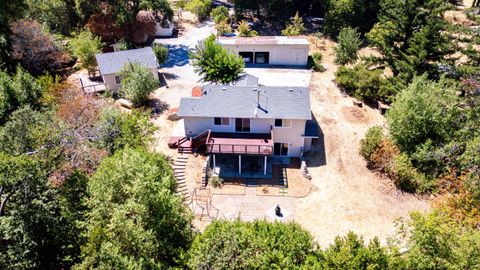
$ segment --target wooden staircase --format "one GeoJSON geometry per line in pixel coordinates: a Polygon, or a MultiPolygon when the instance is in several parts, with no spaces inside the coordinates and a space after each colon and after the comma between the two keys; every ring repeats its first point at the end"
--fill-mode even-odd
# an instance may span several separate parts
{"type": "Polygon", "coordinates": [[[181,196],[182,197],[184,202],[191,200],[190,195],[186,181],[185,170],[187,162],[188,162],[188,156],[178,156],[175,161],[173,165],[173,167],[174,175],[177,181],[177,186],[176,191],[177,195],[181,196]]]}
{"type": "Polygon", "coordinates": [[[211,131],[209,130],[205,130],[205,131],[194,137],[189,139],[189,138],[184,137],[172,142],[171,140],[169,143],[169,147],[172,148],[177,148],[178,152],[182,154],[190,154],[194,152],[199,147],[206,145],[210,138],[211,131]]]}

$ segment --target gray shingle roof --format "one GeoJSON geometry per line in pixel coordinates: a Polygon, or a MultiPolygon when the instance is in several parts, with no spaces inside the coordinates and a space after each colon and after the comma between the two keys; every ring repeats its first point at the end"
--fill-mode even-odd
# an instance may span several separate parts
{"type": "Polygon", "coordinates": [[[197,97],[181,98],[178,115],[182,117],[188,116],[199,117],[225,117],[248,118],[258,118],[271,119],[275,118],[288,119],[303,119],[307,120],[311,119],[311,111],[309,89],[304,87],[295,87],[233,86],[211,85],[204,85],[204,93],[202,97],[197,97]],[[257,105],[258,96],[260,106],[258,109],[257,105]]]}
{"type": "Polygon", "coordinates": [[[151,47],[145,47],[145,48],[122,51],[107,53],[100,54],[96,54],[96,58],[98,66],[102,75],[118,73],[126,63],[138,63],[148,68],[157,68],[159,65],[154,53],[151,47]]]}

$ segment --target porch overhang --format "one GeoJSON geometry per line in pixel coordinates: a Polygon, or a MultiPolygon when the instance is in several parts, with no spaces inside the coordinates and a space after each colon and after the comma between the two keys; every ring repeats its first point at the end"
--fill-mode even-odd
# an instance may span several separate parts
{"type": "Polygon", "coordinates": [[[224,154],[247,155],[252,155],[269,156],[273,155],[273,141],[271,138],[271,134],[262,134],[240,133],[212,133],[207,142],[206,147],[206,152],[209,154],[224,154]]]}

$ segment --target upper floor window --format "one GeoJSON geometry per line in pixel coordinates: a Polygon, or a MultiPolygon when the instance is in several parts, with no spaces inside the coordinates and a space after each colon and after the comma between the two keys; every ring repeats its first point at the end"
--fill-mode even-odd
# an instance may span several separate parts
{"type": "Polygon", "coordinates": [[[115,76],[115,80],[116,84],[120,84],[121,82],[121,77],[119,76],[115,76]]]}
{"type": "Polygon", "coordinates": [[[214,120],[214,125],[230,125],[230,120],[229,118],[225,118],[215,117],[214,120]]]}
{"type": "Polygon", "coordinates": [[[292,120],[286,119],[275,119],[275,121],[274,126],[277,127],[291,127],[292,122],[290,121],[292,120]]]}

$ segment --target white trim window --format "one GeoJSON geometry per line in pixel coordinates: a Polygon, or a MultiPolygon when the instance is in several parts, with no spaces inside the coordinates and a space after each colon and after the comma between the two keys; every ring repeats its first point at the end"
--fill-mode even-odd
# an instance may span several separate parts
{"type": "Polygon", "coordinates": [[[219,117],[215,117],[214,120],[214,125],[217,126],[226,126],[230,125],[230,119],[228,118],[219,117]]]}
{"type": "Polygon", "coordinates": [[[274,127],[279,128],[290,128],[292,125],[292,120],[288,119],[275,119],[274,122],[274,127]]]}
{"type": "Polygon", "coordinates": [[[116,84],[121,84],[121,76],[117,75],[116,74],[115,79],[116,84]]]}

